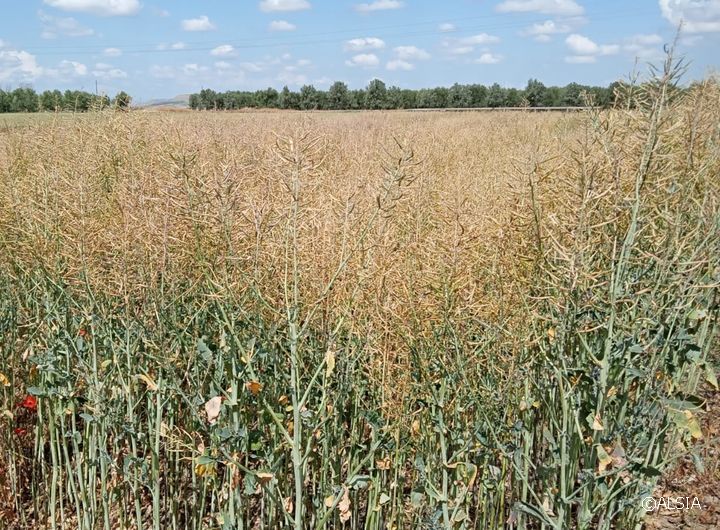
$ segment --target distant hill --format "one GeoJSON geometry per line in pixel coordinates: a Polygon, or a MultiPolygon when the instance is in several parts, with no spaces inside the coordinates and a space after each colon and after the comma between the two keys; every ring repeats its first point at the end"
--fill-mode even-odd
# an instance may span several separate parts
{"type": "Polygon", "coordinates": [[[169,99],[156,99],[148,101],[138,105],[138,107],[145,108],[155,108],[159,107],[180,108],[188,108],[190,95],[188,94],[181,94],[169,99]]]}

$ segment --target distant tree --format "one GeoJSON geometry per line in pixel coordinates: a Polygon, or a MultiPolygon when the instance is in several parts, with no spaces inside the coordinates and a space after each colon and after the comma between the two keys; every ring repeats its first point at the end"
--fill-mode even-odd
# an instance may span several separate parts
{"type": "Polygon", "coordinates": [[[563,105],[563,88],[552,86],[547,88],[542,99],[542,106],[551,107],[557,107],[563,105]]]}
{"type": "Polygon", "coordinates": [[[277,108],[279,105],[279,95],[278,91],[273,88],[267,88],[267,89],[255,92],[255,98],[257,106],[263,108],[277,108]]]}
{"type": "Polygon", "coordinates": [[[62,110],[63,106],[63,97],[62,93],[58,90],[45,90],[40,96],[40,106],[41,110],[46,111],[55,111],[62,110]]]}
{"type": "Polygon", "coordinates": [[[471,106],[474,107],[486,107],[487,105],[488,90],[485,86],[476,84],[477,85],[471,85],[469,89],[470,94],[471,106]]]}
{"type": "Polygon", "coordinates": [[[327,98],[328,108],[336,110],[342,110],[350,108],[350,96],[348,88],[345,83],[338,81],[333,84],[328,91],[327,98]]]}
{"type": "Polygon", "coordinates": [[[367,86],[365,94],[365,109],[382,109],[386,108],[387,102],[387,89],[385,83],[381,80],[377,79],[373,79],[367,86]]]}
{"type": "Polygon", "coordinates": [[[314,110],[318,108],[319,104],[318,92],[316,88],[312,85],[303,85],[300,90],[300,108],[303,110],[314,110]]]}
{"type": "Polygon", "coordinates": [[[194,93],[190,95],[189,100],[189,107],[193,110],[199,110],[200,106],[200,99],[198,94],[194,93]]]}
{"type": "Polygon", "coordinates": [[[528,102],[530,106],[536,107],[543,105],[546,89],[545,85],[536,79],[530,79],[525,89],[524,95],[528,102]]]}
{"type": "Polygon", "coordinates": [[[10,94],[0,89],[0,113],[10,112],[11,106],[11,99],[10,94]]]}
{"type": "Polygon", "coordinates": [[[10,98],[10,106],[11,112],[37,112],[39,109],[39,99],[34,89],[27,87],[21,87],[12,91],[10,98]]]}
{"type": "Polygon", "coordinates": [[[498,83],[494,83],[488,90],[487,99],[487,106],[495,108],[503,106],[505,103],[505,95],[504,90],[498,83]]]}
{"type": "Polygon", "coordinates": [[[112,103],[116,110],[127,110],[132,102],[132,98],[124,91],[120,91],[114,98],[112,103]]]}

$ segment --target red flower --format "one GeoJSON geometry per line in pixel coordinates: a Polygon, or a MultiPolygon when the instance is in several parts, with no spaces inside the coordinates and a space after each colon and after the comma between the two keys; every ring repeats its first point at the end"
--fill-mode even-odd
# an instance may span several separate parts
{"type": "Polygon", "coordinates": [[[27,395],[19,405],[21,407],[34,412],[37,410],[37,398],[31,395],[27,395]]]}
{"type": "Polygon", "coordinates": [[[23,436],[27,434],[27,430],[23,428],[15,428],[14,430],[14,434],[18,436],[23,436]]]}
{"type": "Polygon", "coordinates": [[[80,330],[79,328],[78,334],[80,337],[85,338],[88,334],[88,333],[85,329],[81,328],[80,330]]]}

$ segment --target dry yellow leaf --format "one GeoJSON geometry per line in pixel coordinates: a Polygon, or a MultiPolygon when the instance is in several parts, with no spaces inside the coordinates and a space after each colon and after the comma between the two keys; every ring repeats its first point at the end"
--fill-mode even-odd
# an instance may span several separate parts
{"type": "Polygon", "coordinates": [[[329,495],[324,499],[324,503],[325,507],[330,508],[331,508],[334,502],[334,497],[333,495],[329,495]]]}
{"type": "Polygon", "coordinates": [[[149,376],[145,374],[140,374],[135,377],[144,382],[149,390],[154,392],[158,390],[158,386],[156,382],[149,376]]]}
{"type": "Polygon", "coordinates": [[[205,410],[209,424],[211,425],[215,424],[219,416],[222,402],[222,398],[219,396],[217,396],[212,398],[205,403],[205,410]]]}
{"type": "Polygon", "coordinates": [[[601,418],[599,414],[595,414],[592,425],[592,429],[596,431],[600,431],[604,430],[604,427],[602,423],[601,418]]]}
{"type": "Polygon", "coordinates": [[[274,474],[266,472],[258,472],[260,473],[256,473],[256,476],[259,481],[262,485],[266,485],[274,478],[274,474]]]}
{"type": "Polygon", "coordinates": [[[246,387],[249,392],[253,395],[258,395],[262,389],[264,387],[263,386],[260,382],[256,381],[250,381],[246,383],[246,387]]]}
{"type": "Polygon", "coordinates": [[[0,385],[7,387],[10,386],[10,383],[6,375],[0,372],[0,385]]]}
{"type": "Polygon", "coordinates": [[[347,487],[344,487],[343,495],[341,500],[338,504],[338,508],[340,515],[340,519],[342,523],[347,522],[351,517],[351,503],[349,495],[349,491],[347,487]]]}
{"type": "Polygon", "coordinates": [[[328,350],[325,357],[326,367],[326,378],[329,378],[334,370],[335,366],[335,354],[332,350],[328,350]]]}

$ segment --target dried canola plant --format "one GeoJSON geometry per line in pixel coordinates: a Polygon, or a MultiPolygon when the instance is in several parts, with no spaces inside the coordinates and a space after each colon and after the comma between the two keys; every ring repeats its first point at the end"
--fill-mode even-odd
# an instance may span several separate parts
{"type": "Polygon", "coordinates": [[[712,365],[718,312],[720,89],[713,79],[682,92],[675,89],[680,68],[670,62],[649,81],[627,89],[625,107],[582,115],[401,113],[102,113],[8,130],[0,134],[0,490],[0,528],[553,528],[637,528],[643,515],[639,500],[651,491],[659,475],[699,437],[697,384],[716,384],[712,365]]]}

